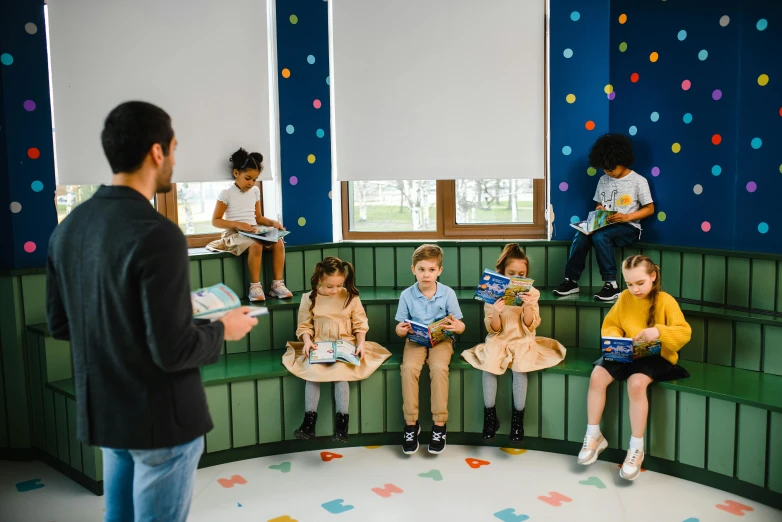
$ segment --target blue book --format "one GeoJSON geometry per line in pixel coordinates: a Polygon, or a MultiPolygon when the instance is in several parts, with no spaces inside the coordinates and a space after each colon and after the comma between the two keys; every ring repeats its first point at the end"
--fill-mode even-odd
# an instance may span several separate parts
{"type": "Polygon", "coordinates": [[[248,232],[240,230],[238,232],[245,236],[258,240],[275,243],[275,242],[291,233],[286,230],[280,230],[273,227],[259,225],[255,227],[254,232],[248,232]]]}
{"type": "Polygon", "coordinates": [[[508,277],[485,268],[475,292],[474,299],[482,301],[488,304],[493,304],[499,299],[504,299],[506,304],[512,306],[522,306],[523,302],[521,299],[520,294],[528,292],[532,286],[534,280],[522,277],[508,277]]]}
{"type": "Polygon", "coordinates": [[[614,337],[603,337],[601,342],[603,359],[609,361],[625,363],[629,363],[637,359],[654,355],[659,355],[661,351],[661,344],[659,340],[640,343],[635,343],[632,338],[614,337]]]}
{"type": "Polygon", "coordinates": [[[448,318],[446,317],[431,324],[427,325],[413,321],[406,321],[410,325],[412,329],[407,338],[416,343],[430,348],[447,339],[453,336],[453,332],[444,330],[442,323],[448,318]]]}

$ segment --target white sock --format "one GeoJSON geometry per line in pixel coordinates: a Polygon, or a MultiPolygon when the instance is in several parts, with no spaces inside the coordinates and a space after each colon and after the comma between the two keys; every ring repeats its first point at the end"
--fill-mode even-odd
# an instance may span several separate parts
{"type": "Polygon", "coordinates": [[[273,280],[272,282],[272,286],[277,286],[275,285],[283,284],[284,282],[284,280],[273,280]]]}
{"type": "Polygon", "coordinates": [[[606,283],[611,285],[614,289],[618,288],[618,286],[615,280],[611,281],[607,281],[606,283]]]}
{"type": "Polygon", "coordinates": [[[256,283],[251,283],[251,285],[249,286],[253,287],[257,286],[261,286],[261,283],[259,282],[254,282],[256,283]]]}
{"type": "Polygon", "coordinates": [[[643,437],[639,438],[638,438],[631,436],[629,447],[632,448],[642,451],[643,451],[644,447],[644,441],[643,437]]]}
{"type": "Polygon", "coordinates": [[[592,425],[588,424],[587,427],[586,435],[596,439],[600,437],[601,435],[600,426],[598,425],[592,425]]]}

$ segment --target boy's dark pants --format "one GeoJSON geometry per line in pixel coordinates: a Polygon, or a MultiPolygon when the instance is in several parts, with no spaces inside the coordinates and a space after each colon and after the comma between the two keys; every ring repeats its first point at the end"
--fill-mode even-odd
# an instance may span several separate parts
{"type": "Polygon", "coordinates": [[[565,276],[572,281],[578,281],[585,267],[586,260],[591,248],[594,247],[598,265],[603,281],[615,281],[617,273],[614,251],[614,247],[623,247],[638,241],[640,234],[640,230],[629,223],[619,223],[599,229],[590,235],[577,232],[571,246],[568,260],[566,265],[565,276]]]}

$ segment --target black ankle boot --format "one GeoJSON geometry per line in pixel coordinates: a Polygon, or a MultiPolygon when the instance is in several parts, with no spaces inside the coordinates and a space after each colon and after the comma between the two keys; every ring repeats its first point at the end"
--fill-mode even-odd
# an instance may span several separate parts
{"type": "Polygon", "coordinates": [[[482,435],[482,439],[485,441],[490,441],[494,439],[496,435],[496,432],[500,426],[495,407],[484,408],[484,425],[482,435]]]}
{"type": "Polygon", "coordinates": [[[344,443],[348,441],[348,436],[349,414],[337,413],[335,421],[335,430],[334,435],[332,440],[344,443]]]}
{"type": "Polygon", "coordinates": [[[309,440],[314,438],[317,418],[317,412],[305,412],[303,423],[294,433],[294,438],[301,440],[309,440]]]}
{"type": "Polygon", "coordinates": [[[510,441],[513,443],[518,443],[523,441],[524,437],[524,419],[525,409],[517,410],[516,411],[514,407],[512,414],[510,437],[510,441]]]}

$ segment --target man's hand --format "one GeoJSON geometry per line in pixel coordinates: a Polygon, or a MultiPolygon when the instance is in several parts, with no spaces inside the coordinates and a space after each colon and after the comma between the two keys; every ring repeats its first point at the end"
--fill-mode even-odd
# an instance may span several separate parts
{"type": "Polygon", "coordinates": [[[249,307],[240,307],[229,312],[219,319],[224,325],[224,339],[227,341],[238,341],[245,337],[253,327],[258,324],[257,318],[246,315],[252,309],[249,307]]]}

